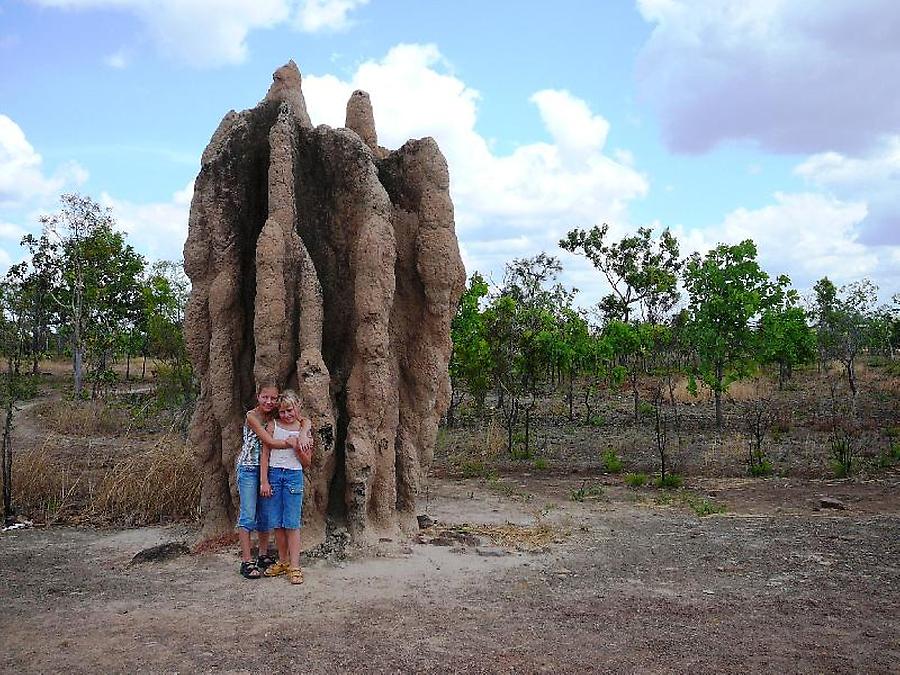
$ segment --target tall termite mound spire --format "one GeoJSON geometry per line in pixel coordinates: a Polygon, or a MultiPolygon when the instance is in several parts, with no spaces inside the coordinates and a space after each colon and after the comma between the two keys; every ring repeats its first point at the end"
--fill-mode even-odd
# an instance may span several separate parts
{"type": "Polygon", "coordinates": [[[300,71],[292,61],[278,70],[266,96],[254,109],[226,114],[205,150],[192,201],[184,264],[193,286],[185,324],[189,352],[202,386],[189,433],[203,468],[202,506],[204,534],[211,535],[234,528],[237,505],[234,469],[245,411],[255,404],[255,381],[271,377],[300,393],[306,414],[312,418],[316,443],[313,465],[306,477],[303,546],[309,548],[324,540],[326,520],[345,525],[359,543],[415,526],[415,502],[424,470],[431,461],[438,423],[449,402],[450,323],[466,280],[455,233],[447,164],[433,139],[411,140],[393,153],[378,146],[369,96],[355,91],[347,105],[347,128],[312,127],[303,99],[300,71]]]}

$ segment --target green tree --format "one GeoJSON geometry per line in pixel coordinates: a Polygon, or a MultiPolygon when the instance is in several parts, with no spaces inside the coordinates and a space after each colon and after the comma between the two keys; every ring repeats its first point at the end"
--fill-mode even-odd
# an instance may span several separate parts
{"type": "Polygon", "coordinates": [[[485,397],[491,385],[491,372],[492,368],[490,347],[485,332],[485,322],[481,304],[488,294],[488,285],[479,273],[475,272],[470,278],[469,283],[462,296],[451,324],[451,337],[453,346],[449,366],[452,390],[451,397],[451,404],[448,410],[448,424],[452,426],[454,422],[454,412],[464,391],[468,392],[479,410],[483,408],[485,397]]]}
{"type": "Polygon", "coordinates": [[[32,307],[32,299],[26,290],[20,270],[11,269],[0,284],[0,353],[4,357],[5,365],[4,371],[0,379],[0,402],[3,406],[4,414],[4,421],[0,462],[2,468],[3,500],[3,512],[4,522],[8,524],[12,522],[15,516],[12,495],[13,440],[12,436],[13,422],[17,402],[24,396],[24,379],[20,371],[20,364],[28,344],[28,328],[32,307]]]}
{"type": "Polygon", "coordinates": [[[181,404],[194,401],[193,369],[188,357],[183,329],[184,315],[190,291],[190,284],[181,263],[166,261],[157,261],[150,268],[141,285],[143,304],[140,322],[146,332],[146,350],[159,361],[157,369],[157,393],[165,404],[181,404]]]}
{"type": "Polygon", "coordinates": [[[144,267],[144,260],[125,240],[124,235],[114,229],[115,223],[109,210],[102,207],[90,198],[76,194],[66,194],[61,197],[62,208],[59,212],[40,218],[45,229],[40,240],[48,243],[47,248],[52,254],[48,264],[54,266],[57,283],[51,294],[59,308],[62,328],[72,341],[73,365],[76,397],[82,395],[84,362],[88,358],[95,395],[108,373],[108,361],[115,349],[124,329],[133,324],[142,305],[139,279],[144,267]]]}
{"type": "Polygon", "coordinates": [[[689,297],[687,334],[697,353],[698,362],[694,373],[713,390],[715,398],[716,424],[719,429],[723,426],[721,396],[732,382],[750,373],[756,354],[756,336],[753,321],[774,304],[789,284],[789,279],[781,275],[775,284],[756,262],[757,250],[753,240],[746,240],[736,245],[721,244],[702,257],[698,253],[691,256],[686,265],[684,281],[689,297]]]}
{"type": "Polygon", "coordinates": [[[808,325],[806,311],[797,305],[797,293],[791,290],[769,308],[763,311],[759,324],[759,339],[760,359],[762,363],[777,364],[779,369],[779,388],[783,388],[784,384],[792,375],[794,366],[808,362],[814,358],[816,353],[816,337],[808,325]]]}
{"type": "Polygon", "coordinates": [[[877,339],[879,330],[876,306],[878,287],[868,279],[863,279],[837,289],[828,278],[824,277],[816,283],[814,289],[817,338],[823,366],[831,359],[840,361],[853,397],[858,393],[855,365],[856,359],[862,350],[871,345],[873,339],[877,339]]]}
{"type": "Polygon", "coordinates": [[[604,276],[613,291],[599,302],[601,313],[608,319],[629,323],[635,318],[633,309],[636,305],[644,321],[658,324],[678,301],[677,281],[684,262],[680,258],[678,241],[667,227],[662,231],[658,240],[654,240],[650,228],[640,227],[635,235],[623,237],[619,242],[608,243],[609,226],[605,224],[587,231],[575,228],[559,243],[560,247],[570,252],[584,255],[604,276]]]}

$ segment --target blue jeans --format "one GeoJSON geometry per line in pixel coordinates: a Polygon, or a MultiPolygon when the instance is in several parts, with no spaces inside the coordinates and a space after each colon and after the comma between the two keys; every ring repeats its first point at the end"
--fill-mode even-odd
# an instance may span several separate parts
{"type": "Polygon", "coordinates": [[[260,526],[264,524],[258,521],[258,511],[259,489],[260,483],[258,466],[239,465],[237,467],[236,480],[238,487],[240,503],[240,509],[237,523],[237,527],[252,531],[268,531],[265,527],[260,526]]]}
{"type": "Polygon", "coordinates": [[[304,480],[303,471],[298,469],[269,468],[268,478],[272,491],[272,497],[261,497],[259,501],[259,513],[260,529],[271,530],[277,528],[296,529],[300,527],[304,489],[304,480]]]}

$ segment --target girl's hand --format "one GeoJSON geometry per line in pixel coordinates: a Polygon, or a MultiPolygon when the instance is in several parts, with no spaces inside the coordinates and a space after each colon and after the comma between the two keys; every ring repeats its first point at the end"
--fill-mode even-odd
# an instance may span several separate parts
{"type": "Polygon", "coordinates": [[[293,450],[298,450],[302,449],[303,442],[300,437],[295,435],[291,435],[285,440],[293,450]]]}
{"type": "Polygon", "coordinates": [[[311,465],[312,459],[312,445],[310,441],[309,447],[305,448],[299,452],[299,460],[304,471],[308,471],[311,465]]]}
{"type": "Polygon", "coordinates": [[[260,495],[264,497],[272,497],[272,490],[270,485],[267,481],[265,482],[261,482],[260,489],[260,495]]]}

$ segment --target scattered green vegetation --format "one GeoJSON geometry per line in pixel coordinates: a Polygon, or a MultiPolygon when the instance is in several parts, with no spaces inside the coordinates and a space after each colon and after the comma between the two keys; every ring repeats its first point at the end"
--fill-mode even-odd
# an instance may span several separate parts
{"type": "Polygon", "coordinates": [[[532,494],[519,489],[514,485],[506,481],[494,472],[490,475],[486,477],[488,488],[510,499],[520,499],[525,502],[529,501],[533,498],[532,494]]]}
{"type": "Polygon", "coordinates": [[[771,475],[773,472],[773,466],[770,460],[764,456],[763,457],[755,460],[749,463],[749,472],[752,477],[762,477],[771,475]]]}
{"type": "Polygon", "coordinates": [[[463,478],[485,478],[490,479],[497,476],[496,470],[486,464],[484,460],[476,458],[462,460],[457,462],[457,467],[463,478]]]}
{"type": "Polygon", "coordinates": [[[624,480],[627,485],[634,488],[640,487],[646,484],[648,480],[647,474],[643,473],[629,473],[624,476],[624,480]]]}
{"type": "Polygon", "coordinates": [[[689,490],[679,490],[677,491],[669,491],[659,494],[653,501],[656,505],[671,506],[685,506],[691,509],[698,517],[702,517],[713,514],[725,512],[727,510],[725,506],[689,490]]]}
{"type": "Polygon", "coordinates": [[[587,481],[583,481],[580,488],[571,492],[570,497],[571,501],[580,502],[602,499],[604,495],[603,487],[599,484],[587,485],[587,481]]]}
{"type": "Polygon", "coordinates": [[[664,476],[655,480],[654,485],[658,488],[673,490],[681,488],[683,485],[683,480],[681,476],[672,473],[668,473],[664,476]]]}
{"type": "Polygon", "coordinates": [[[623,467],[623,462],[614,449],[610,448],[602,454],[601,461],[604,471],[611,473],[620,473],[623,467]]]}
{"type": "Polygon", "coordinates": [[[836,477],[841,478],[847,477],[852,473],[854,454],[852,441],[847,437],[835,437],[831,443],[831,450],[832,458],[831,467],[836,477]]]}
{"type": "Polygon", "coordinates": [[[544,457],[539,457],[534,459],[532,465],[535,470],[542,471],[549,469],[549,461],[544,457]]]}

